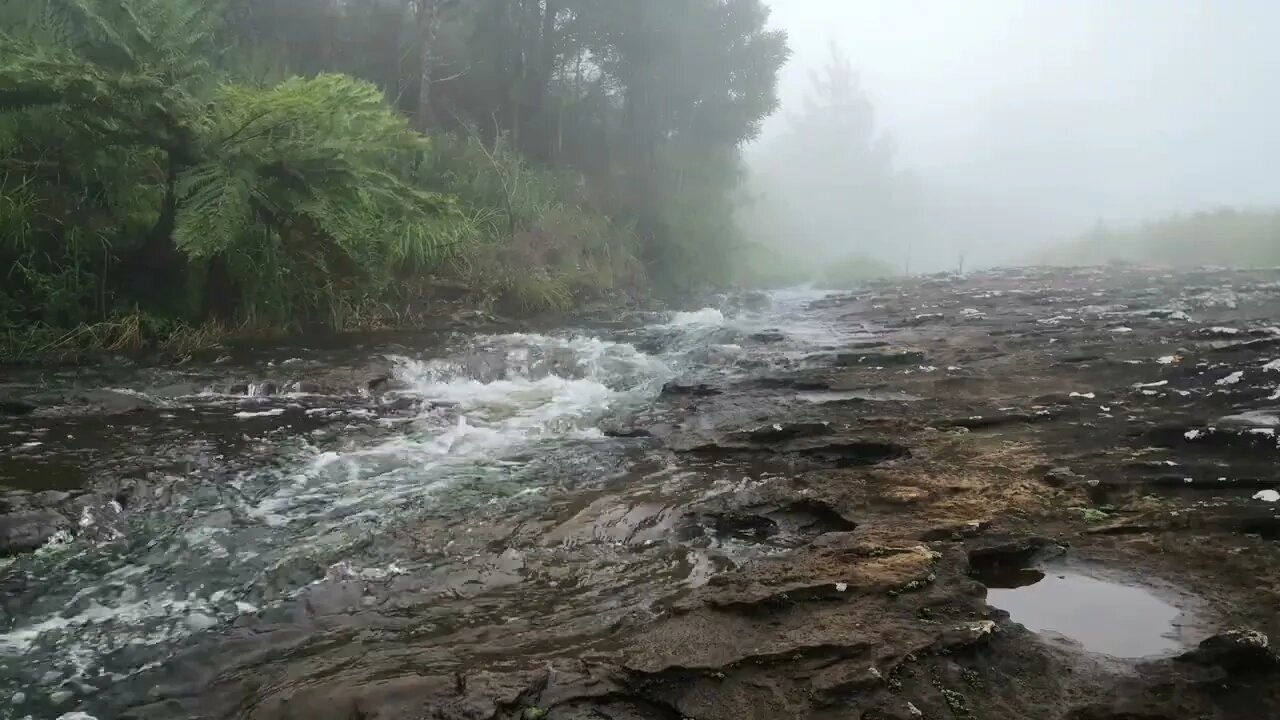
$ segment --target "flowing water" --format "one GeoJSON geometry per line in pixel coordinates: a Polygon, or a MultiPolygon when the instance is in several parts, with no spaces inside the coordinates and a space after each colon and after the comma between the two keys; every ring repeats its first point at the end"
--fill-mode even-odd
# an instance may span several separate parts
{"type": "MultiPolygon", "coordinates": [[[[152,699],[158,674],[190,662],[194,647],[211,673],[252,664],[234,638],[290,638],[291,643],[358,639],[391,663],[412,643],[414,662],[464,663],[468,653],[524,652],[553,635],[561,648],[580,649],[607,642],[608,628],[627,614],[646,611],[771,546],[687,532],[678,507],[759,479],[706,467],[695,473],[641,438],[608,438],[603,430],[618,419],[651,411],[667,383],[723,382],[792,368],[851,339],[802,310],[822,293],[801,289],[773,294],[752,311],[709,308],[646,318],[603,334],[572,328],[546,334],[405,336],[356,347],[255,352],[222,365],[156,370],[129,369],[17,379],[54,396],[68,388],[111,388],[146,400],[140,412],[108,417],[58,410],[0,423],[0,482],[38,489],[127,482],[127,491],[80,503],[76,532],[59,534],[38,551],[7,560],[0,574],[5,599],[0,627],[0,717],[52,717],[81,710],[105,717],[152,699]],[[373,366],[390,368],[391,379],[367,384],[373,366]],[[346,381],[307,383],[312,376],[345,377],[346,381]],[[263,392],[267,378],[287,392],[263,392]]],[[[321,675],[343,664],[340,653],[305,669],[321,675]]]]}

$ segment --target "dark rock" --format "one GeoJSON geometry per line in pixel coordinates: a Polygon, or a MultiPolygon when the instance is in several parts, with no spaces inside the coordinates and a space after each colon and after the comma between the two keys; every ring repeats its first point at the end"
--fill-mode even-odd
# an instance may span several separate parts
{"type": "Polygon", "coordinates": [[[766,390],[793,390],[799,392],[812,392],[828,390],[832,387],[829,382],[803,379],[779,378],[758,378],[743,383],[744,386],[766,390]]]}
{"type": "Polygon", "coordinates": [[[105,389],[84,391],[71,399],[73,404],[83,407],[93,413],[107,415],[119,415],[139,412],[155,408],[157,404],[145,396],[137,394],[105,389]]]}
{"type": "Polygon", "coordinates": [[[911,456],[911,451],[907,447],[891,443],[871,442],[844,442],[799,450],[799,454],[809,459],[828,464],[837,468],[844,468],[874,465],[892,460],[911,456]]]}
{"type": "Polygon", "coordinates": [[[380,409],[387,412],[404,412],[417,410],[420,406],[420,400],[410,397],[396,397],[380,404],[380,409]]]}
{"type": "Polygon", "coordinates": [[[662,389],[662,395],[667,396],[681,396],[704,397],[714,396],[722,394],[720,390],[713,388],[706,384],[698,384],[688,385],[671,382],[664,385],[662,389]]]}
{"type": "Polygon", "coordinates": [[[745,433],[746,440],[755,443],[777,443],[807,437],[817,437],[832,434],[833,430],[828,422],[805,422],[798,423],[775,424],[755,429],[745,433]]]}
{"type": "Polygon", "coordinates": [[[246,383],[238,383],[236,384],[232,384],[228,389],[228,394],[237,395],[249,395],[249,385],[246,383]]]}
{"type": "Polygon", "coordinates": [[[40,547],[61,530],[68,530],[72,527],[69,519],[58,513],[48,510],[28,510],[0,516],[0,556],[7,556],[19,553],[32,551],[40,547]]]}
{"type": "Polygon", "coordinates": [[[372,394],[377,394],[386,391],[390,386],[392,379],[390,375],[382,375],[369,380],[366,384],[366,390],[372,394]]]}
{"type": "Polygon", "coordinates": [[[35,405],[23,401],[13,400],[0,400],[0,414],[14,416],[24,416],[33,412],[37,409],[35,405]]]}
{"type": "Polygon", "coordinates": [[[318,383],[303,381],[299,381],[294,384],[294,391],[298,393],[313,394],[317,394],[322,392],[322,388],[318,383]]]}
{"type": "Polygon", "coordinates": [[[71,497],[70,493],[54,490],[41,491],[30,496],[30,502],[33,507],[49,508],[57,505],[65,501],[71,497]]]}
{"type": "Polygon", "coordinates": [[[993,539],[972,544],[968,548],[968,557],[971,573],[978,574],[1026,567],[1043,557],[1061,554],[1064,550],[1063,546],[1049,538],[1038,536],[1026,536],[1013,539],[993,539]]]}
{"type": "Polygon", "coordinates": [[[123,509],[131,508],[145,501],[150,491],[147,481],[135,478],[119,478],[95,485],[94,492],[108,501],[114,501],[123,509]]]}
{"type": "Polygon", "coordinates": [[[602,429],[603,434],[607,437],[623,439],[649,438],[654,436],[651,431],[641,428],[617,426],[607,426],[602,429]]]}
{"type": "Polygon", "coordinates": [[[1077,474],[1068,467],[1057,467],[1048,471],[1043,479],[1046,484],[1052,487],[1062,487],[1080,482],[1084,479],[1081,475],[1077,474]]]}
{"type": "Polygon", "coordinates": [[[1179,656],[1179,660],[1204,665],[1220,667],[1234,673],[1273,670],[1277,665],[1277,657],[1270,647],[1268,636],[1255,630],[1245,629],[1236,629],[1206,638],[1197,648],[1179,656]]]}
{"type": "Polygon", "coordinates": [[[754,333],[748,337],[751,341],[763,344],[771,344],[784,341],[786,337],[783,333],[776,331],[763,331],[765,332],[754,333]]]}
{"type": "Polygon", "coordinates": [[[685,524],[681,529],[681,535],[687,540],[707,532],[718,537],[732,537],[759,542],[779,532],[778,522],[763,515],[740,511],[730,512],[685,515],[685,524]]]}
{"type": "Polygon", "coordinates": [[[30,508],[31,502],[31,493],[23,490],[9,490],[0,495],[0,512],[6,513],[10,513],[30,508]]]}
{"type": "Polygon", "coordinates": [[[256,391],[255,394],[259,396],[270,396],[278,393],[278,386],[273,382],[268,381],[262,383],[256,387],[256,391]]]}
{"type": "Polygon", "coordinates": [[[1075,354],[1062,357],[1059,362],[1067,364],[1079,364],[1088,363],[1104,359],[1103,355],[1089,353],[1091,354],[1075,354]]]}
{"type": "Polygon", "coordinates": [[[921,364],[926,361],[925,353],[918,351],[905,351],[903,352],[861,352],[841,353],[836,356],[835,363],[838,367],[877,366],[897,366],[921,364]]]}

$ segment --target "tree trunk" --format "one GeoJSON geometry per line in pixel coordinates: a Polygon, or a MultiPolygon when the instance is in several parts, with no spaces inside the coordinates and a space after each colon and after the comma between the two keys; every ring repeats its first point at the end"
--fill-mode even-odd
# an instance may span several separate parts
{"type": "Polygon", "coordinates": [[[550,125],[545,115],[550,86],[557,65],[559,45],[556,35],[556,23],[561,7],[561,0],[545,0],[542,7],[541,27],[539,33],[534,75],[530,82],[527,121],[537,122],[540,129],[539,153],[545,153],[545,160],[553,161],[556,156],[555,146],[557,133],[550,132],[550,125]]]}
{"type": "Polygon", "coordinates": [[[438,0],[417,0],[419,48],[419,89],[415,119],[417,130],[425,132],[433,125],[433,116],[431,104],[432,74],[434,67],[434,50],[435,38],[438,22],[438,0]]]}

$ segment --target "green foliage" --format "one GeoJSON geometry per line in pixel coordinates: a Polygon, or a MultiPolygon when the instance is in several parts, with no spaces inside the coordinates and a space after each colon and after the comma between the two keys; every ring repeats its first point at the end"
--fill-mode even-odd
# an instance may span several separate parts
{"type": "Polygon", "coordinates": [[[1100,224],[1092,232],[1060,245],[1043,254],[1040,259],[1051,264],[1086,265],[1123,261],[1175,266],[1224,265],[1247,267],[1268,267],[1280,265],[1280,210],[1222,208],[1188,215],[1179,215],[1127,228],[1110,229],[1100,224]]]}
{"type": "Polygon", "coordinates": [[[209,80],[209,65],[204,60],[217,20],[202,4],[161,0],[50,0],[0,5],[0,41],[7,50],[0,61],[0,266],[7,268],[0,303],[0,320],[14,326],[66,327],[111,322],[121,295],[130,294],[124,270],[144,255],[157,255],[155,237],[164,240],[162,227],[171,167],[189,155],[200,105],[193,93],[209,80]]]}
{"type": "Polygon", "coordinates": [[[766,28],[767,10],[760,0],[676,0],[661,10],[629,0],[548,0],[544,2],[397,0],[369,3],[297,0],[0,0],[0,312],[12,351],[153,347],[156,336],[174,337],[173,348],[200,345],[220,327],[294,328],[317,321],[337,327],[412,314],[389,310],[432,295],[431,283],[461,280],[476,300],[520,312],[562,311],[588,301],[633,297],[655,276],[673,292],[732,280],[724,258],[742,249],[731,196],[740,178],[739,147],[777,105],[776,74],[787,53],[784,36],[766,28]]]}
{"type": "Polygon", "coordinates": [[[1108,521],[1111,516],[1107,510],[1096,508],[1083,508],[1081,511],[1083,520],[1089,523],[1098,523],[1108,521]]]}
{"type": "MultiPolygon", "coordinates": [[[[767,28],[768,10],[762,0],[674,0],[658,5],[630,0],[550,0],[542,2],[420,0],[377,3],[336,3],[300,0],[241,0],[246,7],[233,24],[254,47],[281,52],[294,67],[307,72],[342,71],[376,81],[399,108],[435,128],[455,131],[475,152],[451,155],[470,165],[445,169],[452,181],[469,185],[460,195],[487,199],[471,217],[512,238],[547,198],[535,196],[543,184],[516,171],[509,158],[519,155],[588,185],[591,197],[576,203],[632,227],[648,274],[666,289],[680,293],[706,281],[727,282],[730,256],[743,247],[731,200],[740,176],[738,160],[741,145],[758,134],[762,121],[777,108],[777,71],[788,56],[784,34],[767,28]],[[497,173],[475,174],[474,166],[498,167],[497,173]]],[[[434,188],[446,187],[443,176],[426,181],[434,188]]]]}
{"type": "Polygon", "coordinates": [[[490,148],[474,132],[437,136],[419,170],[419,183],[453,195],[459,208],[479,232],[479,242],[462,250],[449,264],[449,270],[483,302],[517,313],[561,312],[580,302],[599,299],[615,294],[634,295],[645,285],[644,274],[632,252],[636,242],[631,227],[590,211],[573,199],[573,183],[551,170],[529,165],[503,136],[490,148]]]}
{"type": "Polygon", "coordinates": [[[294,78],[268,90],[227,84],[215,96],[215,109],[200,155],[208,159],[185,170],[177,180],[178,210],[174,236],[177,247],[194,260],[221,262],[239,296],[235,311],[250,322],[279,326],[298,320],[320,320],[340,327],[344,299],[382,292],[401,273],[426,269],[468,238],[470,230],[447,196],[417,188],[409,182],[410,165],[428,142],[387,106],[379,90],[370,83],[339,75],[322,75],[312,79],[294,78]]]}

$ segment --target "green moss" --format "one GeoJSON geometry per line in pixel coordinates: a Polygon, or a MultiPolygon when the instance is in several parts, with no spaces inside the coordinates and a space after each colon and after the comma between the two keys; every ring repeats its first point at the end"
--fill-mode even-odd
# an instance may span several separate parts
{"type": "Polygon", "coordinates": [[[954,717],[961,720],[967,720],[973,718],[971,711],[969,710],[965,696],[957,692],[944,688],[941,691],[948,708],[954,717]]]}

